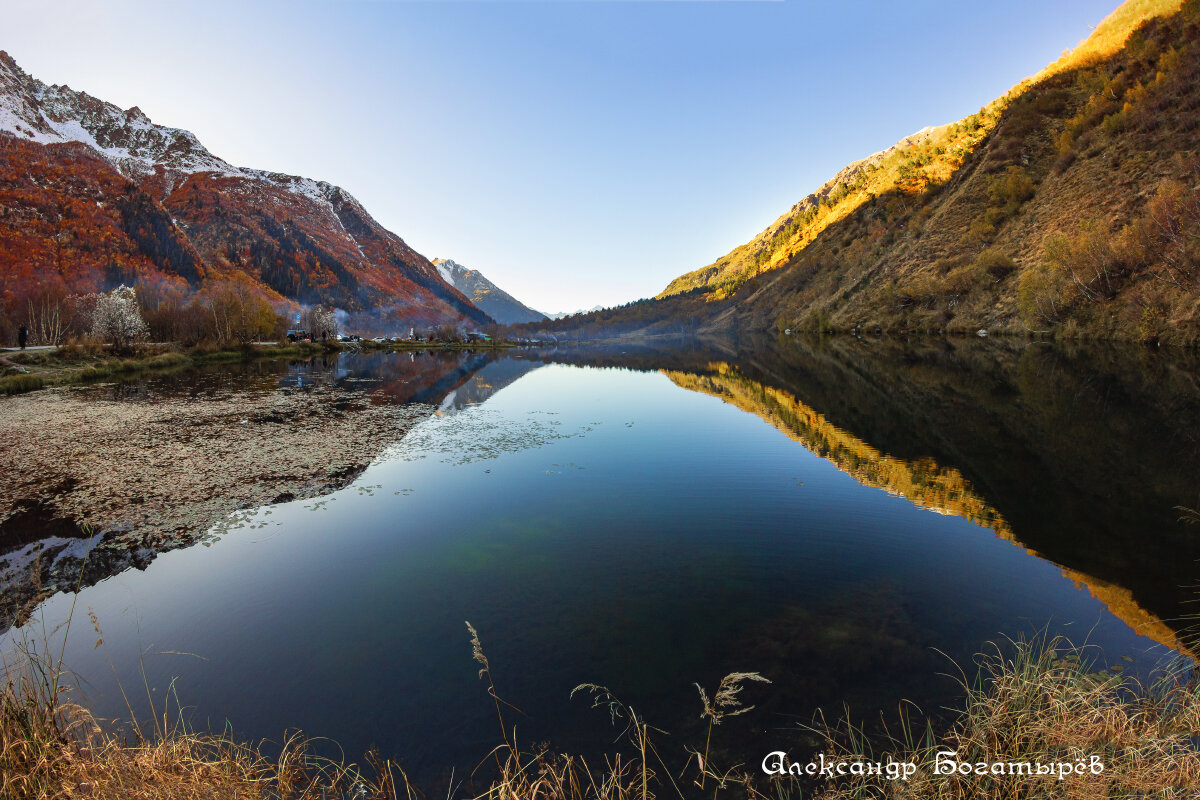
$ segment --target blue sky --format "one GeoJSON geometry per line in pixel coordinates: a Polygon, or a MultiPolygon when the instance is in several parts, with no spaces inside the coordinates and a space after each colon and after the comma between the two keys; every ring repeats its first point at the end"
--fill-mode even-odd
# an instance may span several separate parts
{"type": "Polygon", "coordinates": [[[1116,0],[1009,0],[1005,2],[761,2],[754,0],[393,2],[386,0],[269,3],[0,0],[5,32],[0,43],[34,77],[83,90],[124,107],[139,105],[157,123],[191,129],[210,150],[234,164],[309,176],[339,184],[356,196],[376,218],[428,257],[447,257],[476,268],[529,305],[549,313],[655,295],[676,275],[706,264],[748,239],[843,166],[924,127],[963,118],[1072,46],[1117,5],[1116,0]]]}

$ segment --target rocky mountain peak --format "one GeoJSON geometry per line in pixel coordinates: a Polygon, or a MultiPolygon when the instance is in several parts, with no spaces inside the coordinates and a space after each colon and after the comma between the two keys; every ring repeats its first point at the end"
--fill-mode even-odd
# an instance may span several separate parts
{"type": "Polygon", "coordinates": [[[125,110],[65,85],[47,85],[26,74],[7,53],[0,53],[0,131],[40,144],[79,142],[90,147],[127,177],[136,178],[152,173],[157,166],[181,173],[208,171],[230,172],[235,170],[228,163],[212,154],[188,131],[156,125],[138,106],[125,110]]]}
{"type": "MultiPolygon", "coordinates": [[[[7,53],[0,54],[0,148],[8,158],[0,161],[12,173],[4,176],[26,193],[8,196],[5,210],[21,209],[7,218],[16,223],[30,216],[48,216],[56,226],[75,225],[74,241],[88,244],[72,254],[68,271],[31,257],[28,244],[5,245],[4,220],[0,218],[0,275],[20,269],[26,284],[35,285],[49,274],[58,275],[71,291],[85,291],[140,275],[182,279],[192,287],[205,279],[241,274],[275,299],[328,305],[376,317],[363,325],[426,324],[460,320],[483,325],[491,319],[441,278],[430,262],[381,225],[349,193],[330,183],[276,172],[236,167],[208,151],[191,131],[155,124],[140,107],[122,108],[66,86],[48,85],[26,74],[7,53]],[[65,216],[56,209],[84,198],[87,214],[65,216]]],[[[9,237],[9,242],[25,243],[24,237],[9,237]]]]}
{"type": "Polygon", "coordinates": [[[478,270],[469,268],[451,259],[435,258],[431,262],[436,269],[442,280],[459,290],[478,307],[502,324],[514,324],[524,322],[539,321],[546,315],[527,306],[501,289],[488,279],[478,270]]]}

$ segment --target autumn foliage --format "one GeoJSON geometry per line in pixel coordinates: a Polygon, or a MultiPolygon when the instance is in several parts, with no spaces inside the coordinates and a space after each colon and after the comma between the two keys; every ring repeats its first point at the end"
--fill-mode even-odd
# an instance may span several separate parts
{"type": "MultiPolygon", "coordinates": [[[[339,188],[287,176],[252,172],[183,172],[158,165],[152,173],[129,176],[81,143],[43,145],[0,132],[0,343],[15,339],[17,326],[40,327],[45,316],[67,316],[68,298],[127,285],[135,288],[152,338],[184,340],[207,336],[230,342],[268,336],[280,328],[275,317],[319,303],[399,328],[449,323],[487,324],[490,319],[438,276],[430,262],[376,222],[353,198],[339,188]]],[[[66,329],[81,327],[66,319],[66,329]]]]}

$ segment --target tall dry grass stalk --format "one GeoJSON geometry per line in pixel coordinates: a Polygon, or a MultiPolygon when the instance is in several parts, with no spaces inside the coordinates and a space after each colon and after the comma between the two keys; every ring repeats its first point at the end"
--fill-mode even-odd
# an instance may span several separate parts
{"type": "MultiPolygon", "coordinates": [[[[139,725],[131,709],[132,741],[101,724],[85,709],[74,702],[62,661],[69,622],[60,647],[43,642],[23,641],[0,661],[0,800],[208,800],[329,800],[383,798],[412,800],[414,795],[402,769],[370,752],[366,769],[311,754],[311,741],[300,734],[290,734],[280,743],[246,744],[225,735],[192,732],[184,723],[181,711],[151,706],[152,726],[139,725]],[[277,757],[263,755],[266,749],[278,751],[277,757]]],[[[89,613],[99,637],[99,622],[89,613]]]]}
{"type": "MultiPolygon", "coordinates": [[[[712,695],[698,687],[709,728],[704,751],[674,745],[668,753],[660,748],[667,735],[601,685],[582,684],[571,693],[588,695],[622,732],[614,752],[591,762],[544,746],[522,751],[504,719],[505,701],[500,698],[478,632],[468,624],[473,655],[495,704],[503,742],[480,759],[474,790],[452,785],[445,797],[481,800],[651,800],[655,798],[873,800],[1095,800],[1112,798],[1194,800],[1200,795],[1200,681],[1184,666],[1163,670],[1146,683],[1089,664],[1089,653],[1059,639],[1017,643],[979,658],[980,678],[963,684],[967,701],[949,730],[917,736],[908,723],[884,743],[851,726],[819,726],[825,757],[839,761],[912,762],[919,768],[907,781],[849,774],[830,782],[766,776],[757,767],[763,753],[745,753],[748,765],[722,770],[709,762],[710,731],[723,719],[750,711],[739,696],[745,685],[766,680],[756,673],[727,674],[712,695]],[[1060,782],[1049,776],[934,775],[938,752],[955,750],[958,763],[1059,762],[1098,757],[1105,766],[1103,773],[1074,775],[1060,782]]],[[[132,743],[101,727],[85,710],[72,703],[62,678],[61,651],[27,649],[5,663],[0,695],[0,800],[180,800],[184,798],[254,800],[402,800],[425,798],[395,764],[371,752],[362,767],[313,757],[309,741],[296,734],[281,743],[278,757],[265,757],[264,747],[239,743],[229,736],[194,733],[164,710],[152,728],[136,728],[132,743]]]]}
{"type": "Polygon", "coordinates": [[[470,640],[472,647],[472,657],[480,666],[478,674],[481,680],[486,679],[488,683],[488,693],[494,702],[499,723],[504,746],[510,753],[515,752],[515,734],[514,742],[510,742],[504,720],[501,704],[511,705],[501,699],[497,693],[489,662],[483,650],[478,633],[469,621],[465,621],[466,626],[470,634],[470,640]]]}
{"type": "Polygon", "coordinates": [[[707,773],[712,732],[713,726],[721,723],[725,718],[741,715],[753,710],[754,706],[742,706],[739,696],[745,682],[752,681],[770,683],[771,681],[755,672],[744,673],[736,672],[724,676],[711,700],[703,687],[698,683],[694,684],[698,691],[703,709],[700,718],[708,720],[704,754],[696,754],[701,775],[698,786],[703,789],[707,773]]]}

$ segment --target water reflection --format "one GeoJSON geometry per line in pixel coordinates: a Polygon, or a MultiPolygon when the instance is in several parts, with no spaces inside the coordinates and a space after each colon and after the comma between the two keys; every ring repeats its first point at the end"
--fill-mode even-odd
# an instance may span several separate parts
{"type": "Polygon", "coordinates": [[[907,342],[837,338],[760,343],[748,353],[708,345],[665,354],[653,348],[559,354],[556,360],[662,370],[678,385],[715,396],[761,417],[863,482],[899,494],[927,508],[964,517],[1061,566],[1066,577],[1085,586],[1136,627],[1175,647],[1181,645],[1174,631],[1186,630],[1200,586],[1200,538],[1179,521],[1179,508],[1200,506],[1200,360],[1195,353],[1119,346],[1083,346],[999,340],[940,340],[907,342]]]}
{"type": "MultiPolygon", "coordinates": [[[[1200,546],[1176,520],[1175,505],[1195,505],[1200,399],[1193,356],[1132,351],[1088,351],[995,341],[906,344],[841,340],[771,343],[741,354],[715,345],[595,350],[381,353],[172,376],[143,385],[144,398],[176,393],[308,391],[312,386],[370,390],[373,403],[427,403],[430,415],[397,442],[379,441],[376,459],[344,489],[324,499],[248,511],[245,528],[210,548],[168,553],[144,571],[97,584],[80,599],[100,612],[117,672],[136,676],[146,646],[205,655],[203,664],[163,658],[147,668],[156,687],[176,683],[205,720],[229,720],[247,736],[274,736],[291,725],[336,738],[351,754],[375,744],[427,773],[471,767],[490,747],[494,721],[471,664],[462,619],[478,625],[507,698],[524,708],[523,735],[593,751],[612,739],[603,721],[565,699],[571,686],[588,679],[606,684],[685,741],[700,725],[692,681],[712,686],[725,671],[757,670],[775,682],[755,689],[759,713],[732,721],[721,748],[789,736],[819,708],[868,716],[905,698],[935,710],[955,692],[943,651],[965,664],[988,640],[1041,629],[1093,637],[1113,659],[1128,654],[1143,671],[1179,642],[1200,546]]],[[[119,696],[95,677],[110,670],[88,641],[71,647],[70,664],[92,679],[96,707],[122,713],[119,696]]],[[[44,605],[50,620],[65,614],[65,597],[44,605]]]]}

